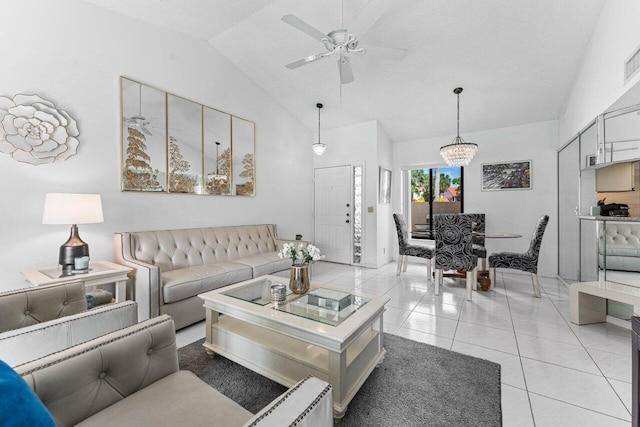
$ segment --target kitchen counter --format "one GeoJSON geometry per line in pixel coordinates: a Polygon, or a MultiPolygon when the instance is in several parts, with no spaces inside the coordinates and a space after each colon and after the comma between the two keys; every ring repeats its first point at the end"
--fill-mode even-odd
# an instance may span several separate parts
{"type": "Polygon", "coordinates": [[[582,215],[578,215],[578,219],[588,220],[603,221],[607,221],[611,222],[615,221],[620,222],[640,222],[640,217],[631,217],[609,216],[596,216],[582,215]]]}

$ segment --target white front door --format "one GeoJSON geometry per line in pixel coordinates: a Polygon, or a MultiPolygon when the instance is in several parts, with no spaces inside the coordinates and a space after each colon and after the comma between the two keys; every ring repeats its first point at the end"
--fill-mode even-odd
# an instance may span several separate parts
{"type": "Polygon", "coordinates": [[[348,264],[352,264],[352,189],[352,166],[338,166],[332,167],[315,169],[314,179],[315,183],[315,244],[325,256],[326,261],[348,264]]]}

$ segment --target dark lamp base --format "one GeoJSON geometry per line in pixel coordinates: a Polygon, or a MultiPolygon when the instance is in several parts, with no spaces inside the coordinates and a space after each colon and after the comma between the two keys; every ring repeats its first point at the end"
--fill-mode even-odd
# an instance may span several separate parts
{"type": "Polygon", "coordinates": [[[68,240],[60,247],[58,264],[62,266],[63,271],[72,271],[75,267],[75,258],[81,258],[79,257],[89,256],[89,248],[87,244],[79,238],[77,225],[73,224],[71,228],[71,234],[68,240]]]}

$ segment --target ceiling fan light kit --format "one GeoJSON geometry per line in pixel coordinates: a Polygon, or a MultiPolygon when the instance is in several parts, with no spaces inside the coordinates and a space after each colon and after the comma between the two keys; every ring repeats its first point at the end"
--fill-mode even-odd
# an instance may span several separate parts
{"type": "Polygon", "coordinates": [[[312,143],[312,148],[315,154],[319,156],[323,154],[326,148],[326,144],[322,143],[320,139],[320,112],[322,107],[323,109],[323,104],[317,102],[316,106],[318,109],[318,142],[313,144],[312,143]]]}
{"type": "Polygon", "coordinates": [[[463,88],[459,87],[453,91],[457,96],[457,135],[453,142],[440,148],[440,153],[448,166],[467,166],[476,154],[478,148],[477,144],[466,142],[460,137],[459,127],[460,111],[460,94],[463,90],[463,88]]]}
{"type": "MultiPolygon", "coordinates": [[[[356,53],[362,55],[366,54],[366,48],[359,45],[359,40],[355,33],[365,34],[388,10],[388,6],[382,1],[371,1],[360,14],[352,24],[354,30],[350,32],[347,28],[338,28],[326,34],[292,14],[283,15],[281,20],[322,43],[327,51],[311,55],[285,65],[288,69],[294,69],[302,66],[328,57],[334,54],[338,56],[338,65],[341,84],[347,84],[354,81],[354,77],[349,54],[356,53]]],[[[371,46],[378,56],[385,56],[389,59],[401,60],[407,53],[406,49],[391,48],[379,48],[371,46]]]]}

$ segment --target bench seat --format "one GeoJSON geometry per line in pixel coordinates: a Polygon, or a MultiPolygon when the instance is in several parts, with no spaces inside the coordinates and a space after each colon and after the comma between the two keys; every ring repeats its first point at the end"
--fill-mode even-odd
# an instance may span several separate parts
{"type": "Polygon", "coordinates": [[[572,323],[580,325],[594,323],[606,322],[606,300],[608,299],[636,306],[640,306],[640,288],[609,281],[593,281],[591,282],[578,282],[570,285],[570,319],[572,323]]]}

